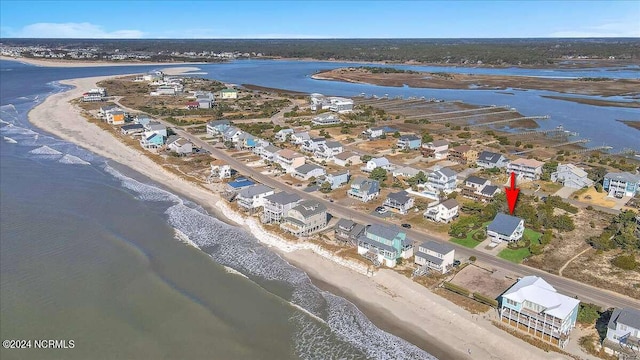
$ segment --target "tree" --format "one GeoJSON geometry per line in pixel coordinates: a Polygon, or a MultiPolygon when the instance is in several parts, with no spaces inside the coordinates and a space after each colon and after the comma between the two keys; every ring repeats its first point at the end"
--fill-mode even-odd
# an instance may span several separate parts
{"type": "Polygon", "coordinates": [[[370,174],[369,178],[372,179],[376,180],[380,182],[384,182],[387,178],[387,171],[380,167],[376,167],[370,174]]]}
{"type": "Polygon", "coordinates": [[[407,183],[411,186],[417,185],[418,184],[422,184],[426,182],[427,181],[427,177],[423,171],[419,171],[416,175],[408,179],[407,178],[407,183]]]}
{"type": "Polygon", "coordinates": [[[612,264],[617,267],[624,270],[632,270],[636,269],[637,265],[637,262],[634,255],[633,254],[629,254],[627,255],[620,255],[615,258],[612,260],[612,264]]]}
{"type": "Polygon", "coordinates": [[[371,160],[372,158],[372,156],[368,155],[364,154],[366,155],[362,155],[360,158],[361,161],[366,163],[367,162],[371,160]]]}
{"type": "Polygon", "coordinates": [[[550,179],[551,173],[555,172],[556,171],[558,166],[558,162],[554,161],[551,161],[544,164],[542,169],[541,180],[545,181],[549,181],[550,179]]]}
{"type": "Polygon", "coordinates": [[[580,302],[579,309],[577,317],[577,321],[581,323],[590,325],[595,324],[596,320],[600,317],[601,313],[601,308],[597,305],[586,303],[580,302]]]}
{"type": "Polygon", "coordinates": [[[308,179],[310,184],[314,183],[316,181],[316,177],[312,176],[308,179]]]}
{"type": "Polygon", "coordinates": [[[433,141],[433,137],[427,132],[424,132],[422,135],[422,143],[428,143],[433,141]]]}
{"type": "Polygon", "coordinates": [[[331,184],[327,181],[326,181],[322,183],[319,189],[322,193],[327,193],[331,192],[332,188],[331,189],[331,184]]]}
{"type": "Polygon", "coordinates": [[[397,131],[393,133],[393,137],[395,138],[399,138],[401,136],[399,132],[397,131]]]}

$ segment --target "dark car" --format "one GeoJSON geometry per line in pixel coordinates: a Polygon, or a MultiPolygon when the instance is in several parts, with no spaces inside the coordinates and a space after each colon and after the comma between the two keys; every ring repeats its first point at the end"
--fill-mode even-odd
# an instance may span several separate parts
{"type": "Polygon", "coordinates": [[[404,228],[410,229],[412,226],[410,225],[412,224],[404,223],[400,225],[404,228]]]}
{"type": "Polygon", "coordinates": [[[453,265],[455,267],[456,267],[460,266],[461,262],[460,260],[454,260],[453,265]]]}
{"type": "Polygon", "coordinates": [[[383,211],[385,209],[382,207],[378,207],[374,210],[377,212],[383,211]]]}

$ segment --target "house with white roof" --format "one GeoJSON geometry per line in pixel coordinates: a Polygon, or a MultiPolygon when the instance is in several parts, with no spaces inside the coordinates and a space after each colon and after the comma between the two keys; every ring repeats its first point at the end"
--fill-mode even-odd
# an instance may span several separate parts
{"type": "Polygon", "coordinates": [[[519,240],[522,238],[524,231],[524,220],[520,218],[502,213],[498,213],[492,222],[487,227],[487,235],[491,240],[492,242],[499,243],[503,241],[510,242],[514,242],[519,240]]]}
{"type": "Polygon", "coordinates": [[[333,159],[333,157],[343,151],[343,146],[341,143],[334,141],[327,141],[326,143],[318,146],[314,153],[314,157],[320,160],[324,160],[328,161],[333,159]]]}
{"type": "Polygon", "coordinates": [[[564,348],[568,342],[569,336],[576,323],[580,301],[574,298],[558,293],[555,288],[538,276],[527,276],[520,279],[500,297],[500,315],[501,321],[513,326],[525,329],[543,339],[564,348]]]}
{"type": "Polygon", "coordinates": [[[394,177],[398,177],[411,178],[415,176],[422,171],[415,168],[407,166],[403,166],[403,167],[396,168],[392,170],[392,174],[394,177]]]}
{"type": "Polygon", "coordinates": [[[216,121],[211,121],[207,123],[206,127],[207,135],[210,137],[220,135],[231,126],[230,122],[227,120],[214,120],[216,121]]]}
{"type": "Polygon", "coordinates": [[[249,186],[239,191],[236,197],[237,205],[246,210],[251,211],[264,206],[264,198],[275,193],[274,189],[262,184],[254,184],[256,185],[249,186]]]}
{"type": "Polygon", "coordinates": [[[312,123],[317,126],[330,125],[338,124],[342,121],[341,120],[336,114],[330,113],[322,113],[312,118],[312,123]]]}
{"type": "Polygon", "coordinates": [[[573,164],[558,164],[557,170],[551,174],[550,181],[561,183],[563,186],[578,189],[585,187],[589,187],[593,186],[594,182],[587,177],[587,172],[573,164]]]}
{"type": "Polygon", "coordinates": [[[322,145],[326,144],[326,139],[322,137],[317,137],[309,140],[306,140],[302,143],[301,150],[313,153],[322,145]]]}
{"type": "Polygon", "coordinates": [[[458,216],[459,208],[459,203],[454,199],[448,199],[433,206],[429,206],[423,214],[425,218],[433,221],[438,222],[448,223],[458,216]]]}
{"type": "Polygon", "coordinates": [[[290,128],[286,128],[288,129],[282,129],[277,132],[274,136],[277,141],[282,142],[286,141],[288,136],[290,136],[294,134],[294,130],[290,128]]]}
{"type": "Polygon", "coordinates": [[[453,264],[455,259],[455,251],[453,247],[446,243],[434,241],[427,241],[418,246],[418,250],[415,254],[414,259],[414,263],[426,269],[430,269],[441,274],[444,274],[453,268],[453,264]]]}
{"type": "Polygon", "coordinates": [[[374,158],[370,160],[366,163],[365,167],[362,168],[362,171],[367,172],[371,172],[375,169],[380,167],[386,170],[392,170],[394,167],[389,161],[386,157],[382,157],[378,158],[374,158]]]}
{"type": "Polygon", "coordinates": [[[613,312],[608,323],[606,337],[603,345],[607,348],[612,350],[616,354],[620,355],[625,354],[631,355],[636,354],[640,351],[640,310],[631,308],[616,308],[613,312]]]}

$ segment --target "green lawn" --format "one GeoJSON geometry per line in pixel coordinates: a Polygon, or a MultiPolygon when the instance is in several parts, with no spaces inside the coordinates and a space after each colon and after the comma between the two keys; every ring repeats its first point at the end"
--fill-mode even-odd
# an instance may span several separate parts
{"type": "MultiPolygon", "coordinates": [[[[531,255],[529,248],[523,248],[514,250],[507,248],[498,253],[498,257],[516,263],[521,263],[523,260],[531,255]]],[[[525,229],[524,234],[534,243],[540,244],[539,240],[542,234],[529,229],[525,229]]]]}
{"type": "Polygon", "coordinates": [[[481,241],[477,241],[472,238],[472,237],[477,231],[486,227],[489,222],[485,222],[480,228],[472,231],[468,233],[466,237],[461,239],[460,238],[456,238],[454,237],[449,240],[452,242],[461,245],[468,248],[474,248],[481,243],[481,241]]]}

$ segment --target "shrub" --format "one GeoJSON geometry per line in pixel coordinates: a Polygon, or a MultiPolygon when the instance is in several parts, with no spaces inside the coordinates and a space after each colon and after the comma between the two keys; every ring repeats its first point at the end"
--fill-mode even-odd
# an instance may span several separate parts
{"type": "Polygon", "coordinates": [[[542,254],[543,250],[543,246],[540,244],[532,243],[529,248],[530,253],[534,255],[537,255],[542,254]]]}
{"type": "Polygon", "coordinates": [[[577,321],[584,324],[595,324],[596,320],[600,317],[601,313],[601,308],[597,305],[586,303],[581,302],[579,308],[577,317],[577,321]]]}
{"type": "Polygon", "coordinates": [[[446,289],[464,296],[469,296],[470,292],[470,291],[460,286],[453,284],[449,282],[443,282],[443,287],[446,289]]]}
{"type": "Polygon", "coordinates": [[[485,304],[495,308],[498,308],[499,305],[497,300],[493,299],[490,298],[482,294],[474,292],[473,294],[473,298],[478,301],[485,304]]]}
{"type": "Polygon", "coordinates": [[[469,261],[474,262],[478,259],[474,256],[470,256],[469,259],[469,261]]]}
{"type": "Polygon", "coordinates": [[[632,270],[636,269],[637,265],[637,262],[634,255],[633,254],[629,254],[627,255],[620,255],[615,258],[612,260],[612,264],[617,267],[624,270],[632,270]]]}

